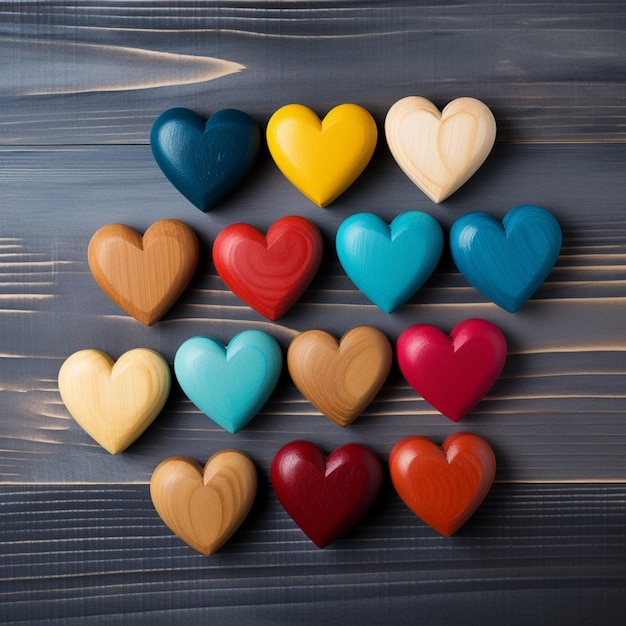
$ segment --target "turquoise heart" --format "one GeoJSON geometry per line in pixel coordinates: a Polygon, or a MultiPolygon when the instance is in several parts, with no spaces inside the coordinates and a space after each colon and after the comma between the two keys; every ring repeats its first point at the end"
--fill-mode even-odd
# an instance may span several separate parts
{"type": "Polygon", "coordinates": [[[559,256],[562,240],[562,233],[559,223],[549,211],[537,206],[523,205],[509,211],[501,223],[488,214],[480,212],[471,213],[461,217],[453,225],[450,232],[450,243],[452,256],[458,269],[477,290],[506,311],[515,312],[530,298],[546,278],[559,256]]]}
{"type": "Polygon", "coordinates": [[[199,209],[207,211],[220,201],[238,185],[250,169],[257,155],[260,145],[260,131],[253,119],[239,110],[225,109],[217,112],[206,121],[194,112],[184,108],[173,108],[162,113],[153,124],[150,139],[153,155],[159,167],[174,186],[199,209]]]}
{"type": "Polygon", "coordinates": [[[279,379],[282,367],[282,351],[276,340],[264,331],[247,330],[235,335],[227,347],[213,337],[195,336],[185,341],[176,352],[174,360],[174,371],[181,388],[195,406],[228,432],[235,433],[245,426],[259,411],[269,398],[279,379]]]}
{"type": "Polygon", "coordinates": [[[353,282],[367,297],[386,313],[390,313],[417,292],[437,266],[443,250],[443,235],[439,223],[428,214],[416,210],[398,215],[389,225],[379,216],[368,213],[360,213],[347,218],[340,226],[336,235],[336,250],[343,269],[353,282]]]}

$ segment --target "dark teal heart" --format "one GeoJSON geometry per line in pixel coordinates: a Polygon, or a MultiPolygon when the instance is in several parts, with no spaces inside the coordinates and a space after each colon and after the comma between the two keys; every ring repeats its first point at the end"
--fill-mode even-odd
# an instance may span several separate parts
{"type": "Polygon", "coordinates": [[[250,116],[240,110],[226,109],[218,111],[206,121],[194,112],[184,108],[173,108],[162,113],[153,124],[150,137],[150,143],[155,160],[167,178],[190,202],[203,211],[209,210],[233,190],[242,180],[251,168],[260,147],[260,132],[258,126],[250,116]]]}
{"type": "Polygon", "coordinates": [[[559,256],[562,240],[562,233],[559,223],[549,211],[535,205],[523,205],[510,210],[501,222],[486,213],[477,212],[464,215],[453,224],[450,233],[450,243],[452,256],[458,269],[476,289],[502,308],[510,312],[515,312],[529,299],[546,278],[559,256]]]}

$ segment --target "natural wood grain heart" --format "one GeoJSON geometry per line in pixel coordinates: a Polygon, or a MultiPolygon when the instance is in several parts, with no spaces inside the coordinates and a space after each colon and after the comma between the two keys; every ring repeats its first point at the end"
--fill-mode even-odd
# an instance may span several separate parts
{"type": "Polygon", "coordinates": [[[247,455],[236,450],[228,449],[215,453],[203,467],[194,460],[181,456],[171,457],[160,463],[154,471],[150,483],[150,494],[154,507],[163,521],[177,536],[194,549],[206,556],[218,550],[237,530],[248,514],[254,502],[257,490],[257,473],[253,462],[247,455]]]}
{"type": "Polygon", "coordinates": [[[92,237],[88,249],[88,263],[94,278],[105,293],[126,312],[144,324],[151,325],[160,319],[173,305],[187,286],[197,267],[199,256],[199,245],[197,237],[191,228],[178,220],[166,219],[154,223],[142,236],[128,226],[117,224],[110,224],[99,229],[92,237]]]}
{"type": "Polygon", "coordinates": [[[496,137],[496,124],[493,114],[487,106],[478,100],[466,97],[453,100],[440,112],[434,104],[422,97],[410,96],[397,101],[388,111],[385,122],[386,138],[391,152],[398,164],[408,177],[430,198],[436,203],[440,203],[464,184],[484,162],[491,150],[496,137]]]}
{"type": "Polygon", "coordinates": [[[312,330],[301,333],[290,344],[287,356],[288,369],[294,383],[305,397],[322,413],[338,425],[345,427],[354,421],[374,398],[384,383],[389,373],[392,361],[392,348],[386,336],[375,327],[359,326],[350,330],[338,341],[330,334],[321,330],[312,330]]]}
{"type": "Polygon", "coordinates": [[[115,362],[105,353],[90,349],[76,352],[65,361],[59,371],[58,384],[62,399],[73,418],[89,435],[111,454],[119,454],[139,437],[161,411],[169,395],[171,383],[170,369],[164,358],[155,351],[143,348],[138,348],[126,352],[115,362]]]}
{"type": "Polygon", "coordinates": [[[277,166],[289,181],[315,204],[324,207],[331,203],[357,179],[372,157],[377,141],[377,126],[369,112],[356,104],[342,104],[332,109],[322,121],[311,109],[299,104],[291,104],[282,107],[273,114],[268,123],[266,132],[269,151],[277,166]]]}
{"type": "Polygon", "coordinates": [[[218,273],[234,294],[268,319],[275,320],[283,316],[297,301],[314,277],[321,262],[323,250],[323,239],[317,227],[310,221],[299,216],[286,216],[276,221],[269,229],[265,235],[249,224],[233,224],[223,229],[216,237],[213,248],[213,260],[218,273]]]}
{"type": "Polygon", "coordinates": [[[271,478],[273,487],[282,505],[295,522],[316,545],[321,548],[339,537],[360,520],[370,507],[376,498],[382,484],[382,467],[376,455],[363,445],[353,443],[339,447],[326,458],[315,445],[307,441],[294,441],[282,447],[274,457],[271,467],[271,478]]]}
{"type": "Polygon", "coordinates": [[[491,488],[496,470],[496,460],[492,449],[484,439],[470,433],[456,433],[445,440],[441,448],[424,437],[410,436],[398,442],[390,452],[389,463],[392,482],[399,495],[408,507],[427,524],[444,536],[451,536],[472,516],[491,488]]]}

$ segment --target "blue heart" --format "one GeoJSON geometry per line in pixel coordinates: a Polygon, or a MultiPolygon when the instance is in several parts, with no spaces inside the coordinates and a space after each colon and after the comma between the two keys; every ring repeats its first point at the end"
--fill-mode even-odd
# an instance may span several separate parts
{"type": "Polygon", "coordinates": [[[194,112],[184,108],[173,108],[162,113],[153,124],[150,139],[153,155],[158,165],[168,179],[186,198],[203,211],[209,210],[235,188],[251,168],[260,147],[260,132],[257,124],[246,113],[233,109],[226,109],[218,111],[206,121],[194,112]]]}
{"type": "Polygon", "coordinates": [[[530,298],[546,278],[559,256],[562,240],[562,233],[559,223],[549,211],[537,206],[523,205],[510,210],[501,223],[488,214],[480,212],[471,213],[461,217],[453,225],[450,232],[451,253],[458,269],[476,289],[502,308],[510,312],[515,312],[530,298]]]}
{"type": "Polygon", "coordinates": [[[428,214],[416,210],[398,215],[389,225],[379,216],[368,213],[356,214],[346,219],[340,226],[336,235],[336,247],[339,260],[346,273],[358,288],[373,302],[386,313],[390,313],[417,292],[437,266],[443,250],[443,235],[439,223],[428,214]]]}
{"type": "Polygon", "coordinates": [[[180,386],[193,404],[220,426],[232,434],[239,431],[256,415],[269,398],[279,379],[282,367],[282,351],[276,340],[264,331],[247,330],[235,335],[227,347],[218,340],[212,337],[196,336],[185,341],[177,350],[174,361],[174,370],[180,386]]]}

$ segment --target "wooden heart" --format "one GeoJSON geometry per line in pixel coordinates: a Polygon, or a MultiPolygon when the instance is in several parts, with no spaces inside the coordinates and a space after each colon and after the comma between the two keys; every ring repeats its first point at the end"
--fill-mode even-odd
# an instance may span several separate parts
{"type": "Polygon", "coordinates": [[[390,371],[393,356],[391,346],[386,336],[375,327],[359,326],[350,330],[338,341],[330,334],[321,330],[311,330],[300,333],[290,344],[287,356],[288,370],[295,385],[306,398],[323,414],[337,424],[344,427],[353,422],[372,401],[384,383],[390,371]]]}
{"type": "Polygon", "coordinates": [[[194,460],[181,456],[171,457],[160,463],[154,471],[150,483],[150,495],[156,511],[168,527],[182,540],[194,549],[206,556],[215,552],[233,535],[247,516],[254,502],[257,490],[257,473],[253,462],[247,455],[236,450],[228,449],[215,453],[203,467],[194,460]]]}
{"type": "Polygon", "coordinates": [[[73,354],[63,363],[58,375],[58,384],[61,397],[72,417],[92,438],[110,453],[114,455],[123,451],[142,434],[162,409],[169,395],[171,383],[171,376],[168,364],[161,355],[151,349],[139,348],[128,351],[115,362],[105,353],[92,349],[82,350],[73,354]]]}
{"type": "Polygon", "coordinates": [[[359,176],[371,159],[377,142],[377,128],[374,119],[364,108],[354,104],[342,104],[332,109],[322,121],[310,108],[297,104],[289,104],[277,110],[269,120],[266,132],[269,151],[279,169],[296,188],[318,206],[325,207],[345,191],[359,176]]]}
{"type": "Polygon", "coordinates": [[[233,224],[225,228],[218,234],[213,247],[213,260],[217,271],[231,291],[254,309],[272,321],[283,316],[295,303],[305,290],[315,275],[322,259],[323,241],[320,232],[312,222],[299,216],[287,216],[276,221],[265,235],[251,225],[245,224],[233,224]]]}
{"type": "Polygon", "coordinates": [[[548,210],[532,205],[522,205],[510,210],[501,221],[483,212],[468,213],[457,219],[450,230],[450,248],[453,259],[461,273],[478,291],[509,312],[515,312],[531,297],[547,277],[558,258],[562,243],[562,232],[558,220],[548,210]]]}
{"type": "Polygon", "coordinates": [[[414,184],[436,203],[440,203],[463,185],[476,171],[486,159],[494,144],[496,133],[496,124],[493,114],[487,106],[478,100],[466,97],[453,100],[440,112],[434,104],[422,97],[410,96],[397,101],[389,110],[385,120],[385,130],[388,146],[397,163],[414,184]]]}
{"type": "Polygon", "coordinates": [[[501,331],[492,323],[479,319],[468,319],[459,323],[448,336],[436,327],[424,324],[413,325],[402,332],[397,342],[397,358],[400,369],[407,382],[428,402],[444,415],[456,422],[460,420],[476,406],[494,384],[501,372],[505,362],[507,353],[506,341],[501,331]]]}
{"type": "Polygon", "coordinates": [[[358,522],[369,509],[376,498],[382,483],[382,469],[379,459],[367,448],[359,444],[349,444],[339,447],[326,459],[323,453],[312,443],[305,441],[294,441],[282,447],[274,457],[271,467],[271,481],[277,497],[287,512],[308,537],[320,548],[335,540],[358,522]]]}
{"type": "Polygon", "coordinates": [[[160,319],[173,305],[187,286],[197,267],[199,256],[199,245],[197,237],[191,228],[178,220],[166,219],[154,223],[145,233],[143,237],[129,227],[121,224],[112,224],[102,227],[91,238],[88,249],[88,263],[93,276],[102,289],[120,308],[145,325],[151,325],[160,319]]]}
{"type": "Polygon", "coordinates": [[[496,460],[492,449],[484,439],[470,433],[456,433],[446,439],[441,448],[424,437],[412,436],[403,439],[396,444],[390,453],[389,464],[392,482],[401,499],[422,520],[443,536],[451,536],[472,516],[490,490],[496,472],[496,460]]]}
{"type": "Polygon", "coordinates": [[[192,110],[178,107],[163,112],[155,121],[151,130],[150,143],[155,161],[167,178],[190,202],[203,211],[208,211],[236,188],[246,176],[256,159],[260,145],[260,130],[255,121],[244,112],[234,109],[224,109],[216,112],[206,121],[192,110]]]}

